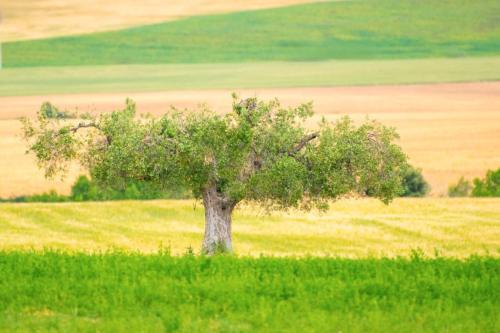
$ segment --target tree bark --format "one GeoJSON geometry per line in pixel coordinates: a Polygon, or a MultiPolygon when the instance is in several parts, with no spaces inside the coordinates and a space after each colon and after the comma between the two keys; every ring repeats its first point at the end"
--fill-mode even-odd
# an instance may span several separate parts
{"type": "Polygon", "coordinates": [[[221,198],[217,192],[215,187],[210,187],[203,192],[203,202],[205,210],[205,232],[202,251],[204,254],[211,255],[221,252],[232,252],[231,220],[232,212],[235,206],[226,198],[221,198]]]}

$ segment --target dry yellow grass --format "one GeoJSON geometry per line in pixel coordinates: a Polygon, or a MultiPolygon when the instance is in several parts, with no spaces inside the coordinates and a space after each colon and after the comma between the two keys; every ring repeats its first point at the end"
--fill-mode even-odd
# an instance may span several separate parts
{"type": "Polygon", "coordinates": [[[0,26],[1,30],[0,40],[7,41],[86,33],[109,30],[182,18],[187,16],[276,7],[309,2],[315,2],[311,0],[234,0],[230,1],[218,0],[140,0],[118,0],[110,1],[88,0],[84,1],[72,0],[32,0],[12,1],[1,2],[0,7],[3,21],[0,26]]]}
{"type": "MultiPolygon", "coordinates": [[[[327,213],[277,212],[267,215],[252,207],[243,207],[236,212],[233,225],[235,250],[241,255],[333,255],[352,257],[409,255],[412,249],[421,249],[426,255],[433,256],[436,250],[443,256],[464,257],[474,254],[500,256],[500,199],[471,199],[426,198],[422,199],[399,199],[387,206],[375,200],[342,200],[332,205],[327,213]]],[[[0,249],[42,249],[46,247],[64,250],[91,251],[119,248],[147,253],[157,251],[160,245],[169,246],[174,254],[183,253],[190,246],[197,251],[201,244],[204,222],[203,209],[198,202],[196,209],[193,201],[129,201],[121,202],[46,204],[0,204],[0,249]]]]}
{"type": "MultiPolygon", "coordinates": [[[[471,177],[482,176],[486,170],[500,167],[500,82],[485,83],[449,84],[397,86],[352,87],[239,90],[242,96],[257,95],[262,98],[278,97],[286,104],[294,104],[313,99],[318,117],[325,116],[332,120],[347,114],[358,120],[362,120],[367,116],[397,128],[401,136],[401,143],[414,165],[423,168],[425,177],[430,181],[434,195],[445,195],[448,185],[462,176],[471,177]]],[[[0,97],[1,112],[0,117],[0,197],[37,193],[53,188],[66,193],[79,169],[74,170],[66,182],[45,180],[36,166],[32,157],[24,155],[25,147],[20,136],[18,116],[33,116],[43,101],[48,100],[64,108],[101,111],[116,109],[122,106],[127,95],[136,100],[140,111],[158,114],[168,109],[169,105],[192,108],[203,102],[218,110],[229,110],[231,103],[230,90],[213,90],[209,91],[176,91],[149,93],[128,93],[9,97],[0,97]]]]}

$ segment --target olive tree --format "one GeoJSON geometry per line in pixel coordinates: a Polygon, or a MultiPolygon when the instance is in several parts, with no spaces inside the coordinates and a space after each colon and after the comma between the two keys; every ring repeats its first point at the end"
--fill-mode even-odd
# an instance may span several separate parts
{"type": "Polygon", "coordinates": [[[225,114],[214,113],[206,108],[193,112],[172,109],[160,117],[137,117],[134,103],[128,99],[124,109],[76,121],[48,117],[40,112],[36,121],[23,120],[25,137],[29,144],[29,151],[35,154],[40,167],[44,168],[47,177],[64,174],[72,160],[78,160],[89,172],[92,178],[104,185],[117,187],[130,181],[144,181],[171,188],[177,186],[190,189],[195,197],[202,200],[205,210],[205,232],[202,250],[206,255],[221,251],[232,251],[231,232],[232,214],[237,204],[244,200],[265,206],[270,209],[285,209],[291,207],[299,209],[327,209],[329,201],[355,193],[377,197],[386,203],[402,192],[401,181],[402,171],[406,165],[406,157],[395,141],[398,137],[394,130],[369,119],[357,127],[347,116],[332,124],[323,119],[312,131],[305,123],[313,114],[311,102],[292,108],[283,106],[276,100],[266,102],[253,98],[242,100],[233,95],[232,112],[225,114]]]}

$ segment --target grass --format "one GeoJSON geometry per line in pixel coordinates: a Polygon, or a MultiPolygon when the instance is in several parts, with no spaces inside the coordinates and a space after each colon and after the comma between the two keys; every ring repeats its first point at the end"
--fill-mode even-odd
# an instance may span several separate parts
{"type": "Polygon", "coordinates": [[[379,60],[301,62],[267,62],[236,64],[188,64],[144,65],[127,65],[20,68],[9,68],[0,70],[0,96],[14,96],[52,94],[85,93],[138,92],[184,89],[258,88],[372,85],[455,82],[500,80],[500,57],[477,57],[473,58],[439,59],[379,60]]]}
{"type": "MultiPolygon", "coordinates": [[[[388,206],[374,200],[346,200],[333,204],[330,211],[324,214],[295,212],[266,215],[261,211],[252,207],[244,207],[236,212],[233,226],[235,251],[241,255],[302,256],[306,255],[325,256],[332,255],[352,258],[408,256],[412,249],[420,249],[425,255],[433,256],[436,252],[443,256],[466,257],[472,254],[500,256],[500,199],[399,199],[388,206]]],[[[115,249],[153,253],[161,246],[170,248],[173,254],[181,254],[191,247],[198,253],[203,235],[204,219],[203,207],[192,201],[131,201],[121,202],[42,204],[38,203],[22,204],[0,204],[0,250],[23,250],[48,248],[66,251],[85,251],[89,252],[115,249]]]]}
{"type": "Polygon", "coordinates": [[[500,26],[496,13],[500,12],[500,3],[495,0],[473,1],[449,1],[431,0],[415,2],[408,0],[383,0],[379,1],[352,1],[330,2],[218,15],[193,17],[181,20],[116,31],[29,41],[10,42],[4,44],[4,67],[122,64],[197,63],[212,63],[280,60],[287,61],[313,61],[331,59],[389,59],[435,57],[456,57],[498,54],[500,45],[500,26]]]}
{"type": "Polygon", "coordinates": [[[440,258],[427,261],[416,255],[413,259],[353,260],[308,258],[299,260],[293,259],[261,258],[257,259],[224,257],[208,258],[188,256],[175,258],[164,254],[146,256],[113,252],[94,255],[47,252],[42,253],[0,252],[0,331],[6,331],[151,332],[388,332],[496,332],[500,329],[498,315],[500,308],[500,260],[490,258],[473,258],[463,261],[440,258]]]}

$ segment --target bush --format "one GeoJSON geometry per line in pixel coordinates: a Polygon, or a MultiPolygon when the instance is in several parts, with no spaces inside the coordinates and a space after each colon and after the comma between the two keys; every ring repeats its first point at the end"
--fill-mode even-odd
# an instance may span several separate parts
{"type": "Polygon", "coordinates": [[[49,190],[51,191],[40,194],[36,194],[31,196],[27,196],[21,197],[18,198],[20,202],[63,202],[68,201],[68,197],[63,195],[59,195],[55,190],[49,190]]]}
{"type": "Polygon", "coordinates": [[[100,185],[86,176],[80,176],[72,187],[70,200],[75,201],[92,201],[115,200],[142,200],[159,199],[182,198],[187,198],[188,196],[185,191],[175,191],[167,190],[148,182],[129,182],[119,188],[115,188],[108,186],[100,185]]]}
{"type": "Polygon", "coordinates": [[[76,116],[75,115],[67,111],[61,111],[55,106],[49,102],[44,102],[41,107],[40,112],[40,113],[44,118],[51,119],[64,119],[73,118],[76,116]]]}
{"type": "Polygon", "coordinates": [[[429,192],[430,188],[429,184],[427,182],[424,178],[421,172],[421,169],[417,169],[411,166],[410,166],[404,170],[403,175],[403,193],[399,196],[404,197],[423,197],[429,192]]]}
{"type": "Polygon", "coordinates": [[[492,170],[488,170],[484,179],[475,178],[473,182],[474,186],[472,190],[472,196],[477,197],[500,197],[500,167],[496,171],[492,170]]]}
{"type": "Polygon", "coordinates": [[[448,187],[448,196],[451,197],[465,197],[470,196],[472,188],[472,186],[470,182],[463,177],[461,177],[457,183],[453,185],[453,184],[448,187]]]}
{"type": "Polygon", "coordinates": [[[74,184],[71,189],[71,194],[70,198],[74,201],[87,201],[92,200],[94,201],[99,199],[99,192],[96,186],[91,181],[87,176],[81,175],[74,184]]]}

